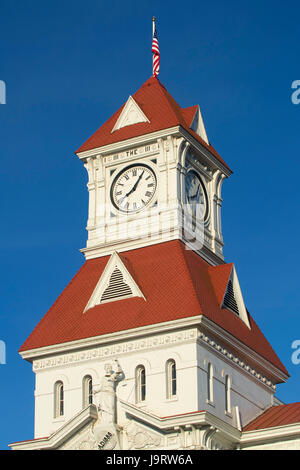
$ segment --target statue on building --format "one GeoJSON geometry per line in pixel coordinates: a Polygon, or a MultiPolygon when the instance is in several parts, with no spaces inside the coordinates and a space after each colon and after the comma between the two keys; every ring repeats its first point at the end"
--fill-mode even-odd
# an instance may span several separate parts
{"type": "Polygon", "coordinates": [[[99,395],[96,399],[98,402],[98,409],[101,414],[101,423],[116,423],[116,389],[117,381],[119,381],[123,372],[118,360],[115,360],[115,371],[110,363],[105,364],[104,368],[105,370],[105,374],[102,379],[99,387],[94,387],[93,394],[99,395]]]}

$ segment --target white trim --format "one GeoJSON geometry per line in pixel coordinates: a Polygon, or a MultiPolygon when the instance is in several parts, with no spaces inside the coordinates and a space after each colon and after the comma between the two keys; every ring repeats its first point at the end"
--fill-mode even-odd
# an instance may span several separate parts
{"type": "Polygon", "coordinates": [[[166,322],[152,324],[141,327],[106,334],[58,344],[33,349],[19,352],[22,358],[28,360],[34,360],[49,355],[59,354],[72,351],[73,350],[96,346],[114,342],[135,339],[139,336],[158,333],[163,333],[170,330],[181,328],[187,328],[191,326],[196,326],[200,324],[202,315],[190,317],[184,319],[174,320],[166,322]]]}
{"type": "Polygon", "coordinates": [[[77,156],[81,159],[85,159],[89,157],[95,157],[99,155],[111,154],[129,148],[142,144],[146,146],[148,142],[155,141],[159,138],[167,136],[179,134],[180,126],[175,126],[170,128],[164,129],[132,138],[121,141],[92,149],[76,153],[77,156]]]}
{"type": "Polygon", "coordinates": [[[41,359],[45,356],[58,354],[69,353],[75,350],[99,346],[106,344],[137,339],[141,336],[160,333],[159,334],[178,329],[184,329],[192,327],[203,327],[214,335],[219,338],[222,344],[227,343],[234,351],[238,348],[242,356],[246,358],[248,364],[254,363],[256,368],[265,370],[268,377],[276,382],[285,382],[288,377],[286,374],[247,346],[203,315],[199,315],[182,319],[169,321],[126,330],[82,339],[43,347],[19,352],[22,358],[31,361],[41,359]]]}
{"type": "Polygon", "coordinates": [[[214,335],[224,343],[224,340],[234,351],[237,347],[242,354],[243,358],[247,358],[247,363],[255,363],[257,368],[260,369],[262,368],[270,378],[277,380],[280,382],[285,382],[289,376],[279,369],[274,365],[250,348],[243,343],[235,337],[204,316],[202,316],[201,321],[204,327],[208,329],[208,331],[214,335]]]}
{"type": "Polygon", "coordinates": [[[208,425],[213,426],[219,429],[232,441],[238,443],[240,438],[241,432],[234,427],[208,412],[204,411],[188,412],[172,416],[162,417],[153,414],[125,401],[120,399],[120,402],[125,411],[132,416],[149,424],[161,430],[166,430],[173,429],[179,426],[182,427],[190,425],[208,425]]]}
{"type": "Polygon", "coordinates": [[[81,411],[77,414],[70,420],[51,435],[51,436],[43,438],[39,438],[27,441],[23,441],[10,444],[8,445],[14,450],[27,450],[50,449],[55,449],[62,445],[80,429],[92,420],[96,420],[98,418],[98,414],[97,409],[95,405],[89,405],[88,407],[81,411]]]}
{"type": "Polygon", "coordinates": [[[269,444],[268,440],[277,439],[281,441],[285,438],[289,438],[298,436],[300,438],[300,422],[293,424],[273,427],[271,428],[260,429],[256,430],[243,432],[241,436],[241,445],[249,444],[253,445],[257,442],[257,445],[269,444]]]}

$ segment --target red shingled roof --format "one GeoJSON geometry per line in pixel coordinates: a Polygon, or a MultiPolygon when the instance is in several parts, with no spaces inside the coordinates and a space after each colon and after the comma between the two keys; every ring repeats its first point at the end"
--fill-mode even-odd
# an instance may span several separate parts
{"type": "Polygon", "coordinates": [[[243,429],[243,431],[251,431],[293,424],[300,423],[300,401],[295,403],[287,404],[276,406],[270,408],[258,417],[246,425],[243,429]]]}
{"type": "Polygon", "coordinates": [[[133,96],[135,101],[147,117],[150,122],[141,122],[123,127],[113,132],[112,131],[125,105],[125,104],[116,112],[75,152],[78,153],[100,147],[157,131],[177,126],[181,126],[186,130],[197,140],[211,152],[214,156],[228,168],[228,166],[212,146],[208,144],[195,132],[190,127],[197,108],[197,106],[185,108],[181,108],[177,102],[171,96],[166,89],[156,77],[150,77],[133,96]]]}
{"type": "Polygon", "coordinates": [[[135,297],[101,304],[83,312],[110,257],[108,256],[87,260],[22,346],[21,351],[82,339],[159,323],[191,317],[203,314],[218,325],[287,374],[286,370],[252,318],[249,316],[251,329],[236,315],[221,306],[232,265],[211,266],[193,251],[187,249],[183,243],[177,240],[120,253],[120,257],[143,293],[146,299],[135,297]]]}

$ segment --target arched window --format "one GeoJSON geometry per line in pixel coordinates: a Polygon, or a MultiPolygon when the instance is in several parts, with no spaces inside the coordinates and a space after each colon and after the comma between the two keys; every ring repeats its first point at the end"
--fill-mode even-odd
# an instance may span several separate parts
{"type": "Polygon", "coordinates": [[[63,382],[61,381],[57,381],[54,386],[54,417],[56,418],[64,415],[64,389],[63,382]]]}
{"type": "Polygon", "coordinates": [[[227,375],[226,374],[225,381],[225,410],[227,413],[231,413],[231,381],[229,376],[227,375]]]}
{"type": "Polygon", "coordinates": [[[207,375],[207,398],[210,403],[214,402],[213,401],[213,367],[211,363],[208,364],[207,375]]]}
{"type": "Polygon", "coordinates": [[[90,375],[86,375],[83,379],[82,387],[83,393],[83,408],[87,407],[88,405],[93,403],[93,391],[92,378],[90,375]]]}
{"type": "Polygon", "coordinates": [[[166,366],[166,386],[167,398],[171,398],[176,396],[177,390],[176,364],[175,360],[171,359],[167,361],[166,366]]]}
{"type": "Polygon", "coordinates": [[[140,402],[145,401],[146,397],[146,377],[145,368],[143,365],[139,365],[136,369],[135,379],[136,397],[136,403],[140,402]]]}

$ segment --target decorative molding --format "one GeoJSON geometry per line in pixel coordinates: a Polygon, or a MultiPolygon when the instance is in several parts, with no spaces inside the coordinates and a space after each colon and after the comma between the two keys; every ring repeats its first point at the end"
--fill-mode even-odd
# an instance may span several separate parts
{"type": "Polygon", "coordinates": [[[238,348],[246,359],[247,357],[248,363],[253,362],[255,363],[257,368],[262,368],[266,371],[270,372],[270,375],[278,381],[278,382],[273,381],[274,383],[283,382],[287,380],[289,376],[287,375],[267,360],[236,338],[212,321],[203,315],[201,318],[201,323],[203,327],[220,341],[228,343],[230,348],[231,346],[234,350],[238,348]]]}
{"type": "Polygon", "coordinates": [[[143,339],[125,342],[104,347],[95,348],[80,352],[76,352],[53,357],[47,359],[37,360],[33,362],[33,370],[36,371],[43,369],[63,366],[95,359],[105,359],[109,357],[114,357],[133,352],[154,349],[158,347],[183,343],[187,341],[197,341],[197,329],[191,329],[178,332],[150,337],[143,339]]]}
{"type": "Polygon", "coordinates": [[[214,340],[210,338],[205,334],[199,330],[198,336],[199,340],[204,342],[224,356],[237,366],[246,371],[250,375],[256,378],[266,386],[272,389],[272,390],[276,390],[276,386],[270,380],[260,373],[258,372],[249,365],[230,352],[225,348],[219,344],[214,340]]]}
{"type": "Polygon", "coordinates": [[[85,159],[91,157],[101,154],[117,153],[124,150],[135,146],[142,145],[146,145],[146,143],[155,140],[160,137],[167,137],[171,135],[175,135],[180,136],[179,132],[180,126],[175,126],[173,127],[157,131],[147,134],[122,141],[116,143],[110,144],[93,149],[77,153],[76,155],[81,159],[85,159]]]}
{"type": "Polygon", "coordinates": [[[159,149],[157,143],[151,143],[148,145],[144,145],[140,146],[116,153],[110,154],[103,157],[103,163],[107,166],[114,165],[122,160],[129,161],[133,159],[152,156],[158,154],[159,149]]]}

